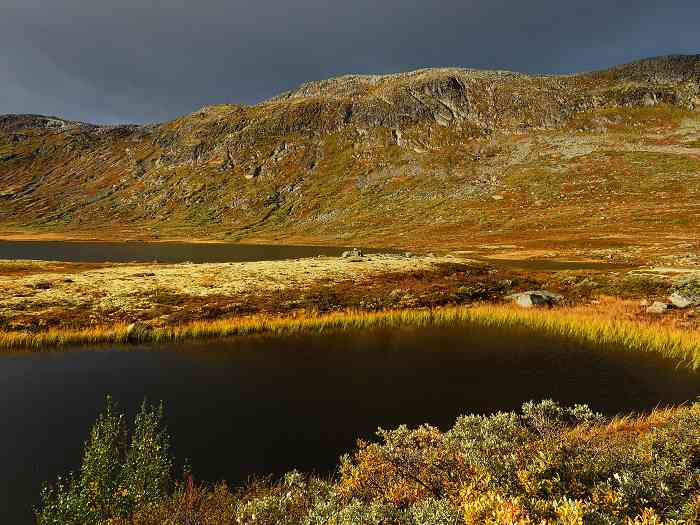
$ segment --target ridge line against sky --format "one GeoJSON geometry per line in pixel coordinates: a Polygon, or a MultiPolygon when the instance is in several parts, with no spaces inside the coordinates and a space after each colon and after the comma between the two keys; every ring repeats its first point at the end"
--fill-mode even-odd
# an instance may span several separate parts
{"type": "Polygon", "coordinates": [[[649,0],[609,2],[598,0],[579,2],[490,0],[444,0],[431,4],[415,0],[353,1],[283,0],[122,0],[118,2],[67,0],[4,0],[0,22],[0,82],[3,86],[0,113],[46,114],[94,123],[155,122],[168,120],[214,103],[254,104],[306,82],[347,74],[380,74],[434,67],[458,67],[511,70],[527,73],[558,74],[601,69],[642,58],[671,54],[692,54],[700,52],[697,30],[700,1],[670,0],[663,5],[649,0]]]}

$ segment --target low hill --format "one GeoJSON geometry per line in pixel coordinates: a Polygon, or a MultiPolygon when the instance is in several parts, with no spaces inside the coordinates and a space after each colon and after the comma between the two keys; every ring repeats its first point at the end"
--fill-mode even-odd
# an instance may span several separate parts
{"type": "Polygon", "coordinates": [[[6,115],[0,117],[0,231],[84,235],[106,238],[158,237],[400,246],[419,248],[468,248],[484,244],[513,244],[526,247],[568,246],[674,245],[700,241],[700,55],[648,59],[607,70],[566,76],[534,76],[511,72],[458,69],[429,69],[392,75],[346,76],[307,84],[254,106],[214,105],[167,123],[137,126],[101,126],[36,115],[6,115]]]}

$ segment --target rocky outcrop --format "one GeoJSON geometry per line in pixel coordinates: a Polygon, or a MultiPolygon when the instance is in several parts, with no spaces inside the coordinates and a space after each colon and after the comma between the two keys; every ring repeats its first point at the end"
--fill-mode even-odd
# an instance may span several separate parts
{"type": "Polygon", "coordinates": [[[353,249],[345,251],[341,254],[341,257],[344,258],[363,257],[363,252],[357,248],[353,248],[353,249]]]}
{"type": "Polygon", "coordinates": [[[527,308],[547,306],[551,306],[559,302],[564,298],[561,295],[547,291],[539,290],[535,291],[529,291],[507,295],[506,298],[512,301],[516,304],[521,307],[527,308]]]}
{"type": "Polygon", "coordinates": [[[345,259],[351,262],[360,262],[364,260],[364,253],[360,250],[354,247],[353,249],[345,251],[341,254],[341,258],[345,259]]]}

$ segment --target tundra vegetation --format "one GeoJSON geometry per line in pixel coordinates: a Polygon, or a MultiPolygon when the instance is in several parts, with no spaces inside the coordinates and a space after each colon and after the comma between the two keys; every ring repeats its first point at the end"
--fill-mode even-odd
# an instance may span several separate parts
{"type": "Polygon", "coordinates": [[[514,245],[527,250],[556,250],[592,255],[601,248],[618,257],[634,252],[683,254],[683,243],[698,243],[697,203],[700,192],[700,55],[650,58],[603,71],[561,76],[538,76],[499,71],[432,69],[389,75],[354,75],[310,83],[254,106],[215,104],[169,122],[140,126],[100,126],[35,115],[0,115],[0,224],[5,234],[64,236],[105,239],[181,239],[394,247],[416,250],[477,249],[481,244],[514,245]]]}
{"type": "Polygon", "coordinates": [[[416,428],[379,429],[373,442],[359,441],[355,450],[341,457],[336,471],[326,479],[293,471],[276,480],[262,479],[233,490],[223,482],[213,484],[197,483],[189,471],[181,477],[174,476],[168,434],[164,427],[162,407],[143,406],[134,423],[129,443],[125,418],[109,399],[105,411],[97,420],[86,443],[80,471],[45,487],[37,514],[39,525],[116,525],[337,524],[492,525],[605,524],[650,525],[699,523],[700,507],[700,404],[608,419],[582,405],[563,407],[552,401],[526,402],[518,412],[460,416],[446,432],[427,424],[416,428]]]}
{"type": "Polygon", "coordinates": [[[700,300],[700,279],[695,269],[669,275],[651,269],[627,271],[530,271],[499,269],[485,263],[452,257],[373,255],[354,262],[329,257],[291,261],[188,265],[119,265],[85,269],[80,265],[72,272],[64,266],[51,263],[0,264],[0,284],[5,284],[5,296],[0,298],[0,349],[32,349],[39,352],[60,345],[166,342],[192,338],[230,336],[263,333],[283,334],[306,330],[350,329],[415,325],[443,325],[470,322],[506,326],[520,325],[554,334],[632,350],[655,351],[697,367],[700,362],[700,317],[696,306],[668,310],[662,315],[649,314],[643,302],[666,300],[673,293],[700,300]],[[519,309],[507,301],[509,293],[525,290],[549,289],[564,296],[554,307],[533,310],[519,309]],[[11,268],[2,276],[2,266],[11,268]]]}

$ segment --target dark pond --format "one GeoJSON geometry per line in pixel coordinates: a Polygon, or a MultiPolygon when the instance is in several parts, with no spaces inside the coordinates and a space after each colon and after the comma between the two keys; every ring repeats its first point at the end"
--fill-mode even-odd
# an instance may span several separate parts
{"type": "Polygon", "coordinates": [[[190,243],[95,242],[31,241],[0,241],[0,259],[26,259],[77,262],[150,262],[156,260],[167,263],[177,263],[187,261],[196,263],[215,262],[235,262],[288,259],[311,257],[319,255],[337,256],[349,248],[314,246],[265,245],[190,243]]]}
{"type": "Polygon", "coordinates": [[[585,402],[608,415],[693,400],[700,392],[700,376],[653,355],[582,346],[574,342],[516,330],[506,331],[474,326],[445,329],[429,328],[301,335],[283,338],[261,337],[209,341],[161,347],[8,354],[0,355],[0,452],[3,471],[0,480],[0,523],[31,523],[31,507],[36,504],[41,483],[79,465],[82,443],[108,392],[131,415],[144,397],[164,401],[176,457],[189,460],[200,480],[226,479],[235,485],[256,474],[278,474],[293,468],[324,473],[333,471],[339,454],[351,450],[357,437],[370,437],[376,428],[430,422],[447,429],[458,414],[516,409],[526,400],[551,398],[567,404],[585,402]]]}

